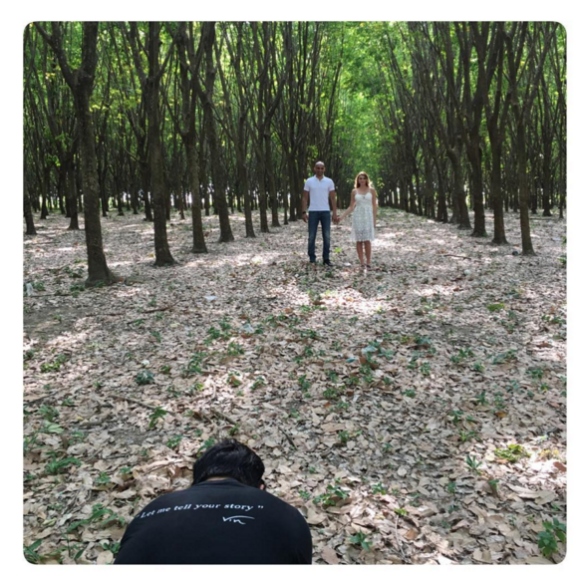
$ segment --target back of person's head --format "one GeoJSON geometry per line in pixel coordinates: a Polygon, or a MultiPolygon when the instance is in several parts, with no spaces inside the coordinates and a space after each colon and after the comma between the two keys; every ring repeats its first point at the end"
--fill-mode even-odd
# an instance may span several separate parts
{"type": "Polygon", "coordinates": [[[265,470],[263,462],[255,452],[245,445],[234,439],[225,439],[207,450],[195,463],[193,469],[193,485],[200,483],[214,477],[231,477],[243,484],[259,488],[265,470]]]}

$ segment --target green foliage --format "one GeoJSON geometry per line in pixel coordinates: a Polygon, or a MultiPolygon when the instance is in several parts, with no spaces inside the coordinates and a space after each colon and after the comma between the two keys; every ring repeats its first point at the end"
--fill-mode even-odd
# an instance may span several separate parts
{"type": "Polygon", "coordinates": [[[338,500],[345,499],[349,497],[349,491],[341,488],[339,485],[328,484],[326,489],[326,493],[317,496],[312,500],[316,504],[321,504],[326,507],[329,506],[335,506],[337,501],[338,500]]]}
{"type": "Polygon", "coordinates": [[[387,489],[385,489],[382,482],[373,485],[372,489],[372,493],[375,494],[379,494],[383,495],[387,493],[387,489]]]}
{"type": "Polygon", "coordinates": [[[149,417],[150,421],[148,427],[150,430],[154,428],[158,420],[167,414],[167,411],[163,409],[160,407],[156,407],[149,417]]]}
{"type": "Polygon", "coordinates": [[[95,480],[95,484],[99,486],[109,484],[111,480],[110,476],[105,472],[101,472],[95,480]]]}
{"type": "Polygon", "coordinates": [[[474,472],[474,473],[478,474],[480,473],[479,469],[482,465],[484,463],[476,461],[476,458],[469,455],[467,455],[466,460],[466,464],[469,470],[474,472]]]}
{"type": "Polygon", "coordinates": [[[42,543],[43,539],[39,539],[34,542],[28,546],[25,545],[23,546],[25,559],[30,563],[34,564],[38,564],[43,560],[43,556],[38,553],[38,549],[42,543]]]}
{"type": "Polygon", "coordinates": [[[65,457],[67,458],[55,459],[47,463],[45,470],[48,475],[54,475],[65,472],[70,466],[80,466],[81,464],[80,460],[76,458],[72,457],[65,457]]]}
{"type": "Polygon", "coordinates": [[[54,372],[59,371],[61,367],[68,359],[67,355],[63,354],[59,354],[51,363],[43,363],[40,368],[42,373],[49,372],[54,372]]]}
{"type": "Polygon", "coordinates": [[[560,522],[557,518],[553,518],[552,522],[547,521],[543,521],[544,530],[538,534],[538,547],[543,555],[547,558],[552,557],[554,553],[558,552],[558,540],[564,544],[566,541],[566,524],[560,522]]]}
{"type": "Polygon", "coordinates": [[[117,515],[110,508],[106,508],[101,504],[99,503],[92,506],[92,514],[87,518],[74,522],[68,526],[66,533],[68,534],[73,532],[82,526],[87,526],[94,523],[99,522],[99,527],[104,528],[107,524],[116,523],[121,527],[125,525],[125,521],[123,517],[117,515]]]}
{"type": "Polygon", "coordinates": [[[197,352],[192,355],[183,373],[186,378],[195,374],[200,374],[203,372],[201,366],[204,358],[207,356],[206,353],[201,352],[197,352]]]}
{"type": "Polygon", "coordinates": [[[135,376],[135,380],[138,386],[139,385],[145,385],[150,384],[154,382],[154,376],[152,372],[146,369],[146,370],[141,371],[135,376]]]}
{"type": "Polygon", "coordinates": [[[365,550],[369,552],[372,546],[372,542],[368,540],[371,534],[366,534],[359,530],[355,535],[348,536],[351,542],[356,545],[359,545],[365,550]]]}
{"type": "Polygon", "coordinates": [[[230,356],[236,356],[244,354],[244,350],[240,344],[235,342],[230,342],[228,345],[227,351],[227,355],[230,356]]]}
{"type": "Polygon", "coordinates": [[[170,449],[174,450],[178,448],[181,441],[183,437],[182,435],[178,435],[169,439],[166,444],[170,449]]]}
{"type": "Polygon", "coordinates": [[[510,463],[515,463],[521,459],[529,456],[529,454],[524,447],[518,444],[510,444],[505,448],[495,448],[494,453],[498,458],[506,460],[510,463]]]}

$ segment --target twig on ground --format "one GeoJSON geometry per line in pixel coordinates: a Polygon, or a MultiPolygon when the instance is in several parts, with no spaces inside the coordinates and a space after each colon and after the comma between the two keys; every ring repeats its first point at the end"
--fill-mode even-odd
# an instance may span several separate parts
{"type": "Polygon", "coordinates": [[[397,542],[397,546],[399,550],[402,559],[406,564],[408,561],[408,559],[403,547],[398,531],[398,525],[399,517],[397,514],[395,521],[395,537],[397,542]]]}

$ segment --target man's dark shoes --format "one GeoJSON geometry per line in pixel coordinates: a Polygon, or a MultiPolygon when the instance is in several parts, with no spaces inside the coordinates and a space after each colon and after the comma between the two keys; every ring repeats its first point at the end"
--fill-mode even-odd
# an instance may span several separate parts
{"type": "Polygon", "coordinates": [[[333,264],[329,261],[324,261],[324,265],[328,267],[333,267],[333,264]]]}

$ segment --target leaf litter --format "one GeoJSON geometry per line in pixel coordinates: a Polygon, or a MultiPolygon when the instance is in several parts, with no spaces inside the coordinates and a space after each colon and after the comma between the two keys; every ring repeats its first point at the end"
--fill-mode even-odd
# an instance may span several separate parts
{"type": "MultiPolygon", "coordinates": [[[[312,529],[315,564],[382,564],[549,563],[563,560],[565,545],[548,560],[537,547],[543,521],[566,520],[566,273],[558,259],[566,224],[556,219],[533,220],[533,239],[537,256],[529,259],[511,253],[517,246],[495,247],[451,226],[392,210],[381,210],[371,272],[359,270],[347,227],[332,227],[333,270],[307,265],[305,224],[294,223],[248,241],[241,216],[231,216],[236,242],[219,245],[217,216],[206,218],[208,255],[191,254],[191,225],[185,221],[172,221],[167,233],[178,267],[153,268],[152,228],[138,216],[111,216],[102,222],[109,265],[123,280],[112,287],[86,290],[77,284],[87,276],[83,232],[67,232],[65,218],[53,216],[39,225],[37,238],[25,238],[24,391],[24,546],[29,560],[41,563],[111,563],[126,525],[153,497],[190,485],[194,458],[219,439],[232,435],[256,450],[265,462],[268,490],[301,509],[312,529]]],[[[508,240],[518,242],[518,216],[505,215],[508,240]]]]}

